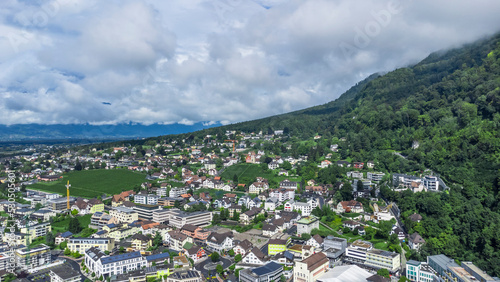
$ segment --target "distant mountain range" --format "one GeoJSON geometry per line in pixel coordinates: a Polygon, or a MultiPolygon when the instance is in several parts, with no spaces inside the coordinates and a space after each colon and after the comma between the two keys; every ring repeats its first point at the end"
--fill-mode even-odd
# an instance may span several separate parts
{"type": "Polygon", "coordinates": [[[150,125],[132,124],[102,125],[78,124],[57,124],[53,125],[33,124],[0,125],[0,141],[35,140],[72,139],[85,139],[89,140],[110,139],[131,139],[164,135],[185,133],[205,129],[216,126],[220,126],[220,124],[206,125],[200,122],[192,125],[174,124],[167,125],[155,124],[150,125]]]}

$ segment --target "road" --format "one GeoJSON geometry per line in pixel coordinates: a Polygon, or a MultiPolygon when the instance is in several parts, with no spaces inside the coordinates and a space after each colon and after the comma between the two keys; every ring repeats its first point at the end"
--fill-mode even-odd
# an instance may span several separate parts
{"type": "MultiPolygon", "coordinates": [[[[208,271],[210,270],[205,269],[205,265],[212,263],[210,257],[198,264],[195,264],[195,269],[202,272],[202,274],[206,277],[208,277],[208,271]]],[[[227,258],[221,257],[220,260],[221,263],[222,261],[222,265],[223,269],[227,269],[232,263],[232,260],[231,260],[227,258]]],[[[211,272],[211,276],[215,276],[216,272],[215,268],[214,270],[209,271],[211,272]]]]}

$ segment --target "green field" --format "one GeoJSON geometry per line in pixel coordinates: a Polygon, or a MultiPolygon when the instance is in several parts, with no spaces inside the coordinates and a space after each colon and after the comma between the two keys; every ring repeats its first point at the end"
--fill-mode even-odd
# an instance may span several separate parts
{"type": "Polygon", "coordinates": [[[224,171],[221,176],[225,180],[233,180],[234,175],[237,175],[240,183],[245,183],[254,179],[257,177],[261,177],[265,178],[269,180],[273,180],[279,183],[281,181],[285,179],[289,179],[291,181],[300,181],[300,178],[283,176],[278,176],[277,173],[278,170],[276,170],[276,174],[272,171],[266,171],[262,170],[261,166],[257,164],[248,164],[244,163],[242,164],[238,164],[227,167],[224,171]]]}
{"type": "MultiPolygon", "coordinates": [[[[52,223],[51,225],[53,232],[57,233],[62,232],[68,231],[70,219],[69,217],[61,221],[52,223]]],[[[88,214],[86,215],[77,217],[80,224],[83,228],[87,228],[90,224],[92,214],[88,214]]]]}
{"type": "Polygon", "coordinates": [[[108,195],[118,194],[123,191],[130,190],[135,186],[144,182],[145,182],[145,174],[120,169],[110,170],[95,170],[75,171],[63,174],[63,178],[53,182],[41,182],[27,186],[28,189],[32,189],[61,194],[66,195],[66,190],[65,185],[69,179],[70,184],[70,195],[72,196],[90,198],[100,196],[104,193],[108,195]]]}

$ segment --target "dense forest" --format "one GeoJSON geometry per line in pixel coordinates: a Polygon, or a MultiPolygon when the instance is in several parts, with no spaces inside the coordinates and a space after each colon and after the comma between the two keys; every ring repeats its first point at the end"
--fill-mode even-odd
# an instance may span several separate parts
{"type": "Polygon", "coordinates": [[[444,193],[418,193],[404,192],[399,194],[383,188],[383,197],[397,202],[404,216],[417,212],[423,216],[423,221],[417,225],[407,222],[411,231],[418,231],[428,242],[420,254],[412,254],[413,258],[424,260],[425,255],[443,253],[461,261],[472,261],[491,274],[500,276],[500,73],[500,33],[492,37],[452,50],[434,53],[419,63],[410,67],[401,68],[384,75],[373,75],[353,87],[338,99],[326,104],[282,115],[210,129],[178,136],[164,136],[159,139],[186,138],[201,140],[207,134],[223,136],[226,130],[240,130],[246,132],[268,132],[281,129],[294,138],[309,139],[317,133],[325,137],[346,137],[346,143],[341,145],[343,158],[378,161],[386,171],[405,172],[410,168],[421,170],[428,168],[440,174],[450,186],[451,190],[444,193]],[[404,162],[395,162],[394,150],[408,157],[404,162]],[[411,147],[418,141],[418,148],[411,147]]]}

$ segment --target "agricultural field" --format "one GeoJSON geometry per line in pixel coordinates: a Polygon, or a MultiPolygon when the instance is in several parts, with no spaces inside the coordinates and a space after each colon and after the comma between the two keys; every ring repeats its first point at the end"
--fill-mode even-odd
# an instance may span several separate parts
{"type": "Polygon", "coordinates": [[[105,194],[110,195],[117,194],[123,191],[130,190],[135,186],[145,182],[145,174],[120,169],[110,170],[98,169],[100,170],[95,170],[75,171],[63,174],[63,178],[52,182],[41,182],[27,186],[27,189],[32,189],[61,194],[66,195],[66,188],[65,186],[68,180],[71,186],[70,189],[70,196],[92,198],[105,194]]]}

